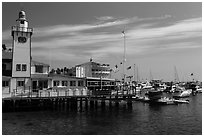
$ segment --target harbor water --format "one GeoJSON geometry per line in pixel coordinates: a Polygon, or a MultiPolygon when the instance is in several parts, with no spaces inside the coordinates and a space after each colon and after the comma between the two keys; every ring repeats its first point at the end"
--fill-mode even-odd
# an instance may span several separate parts
{"type": "Polygon", "coordinates": [[[93,110],[72,112],[64,110],[59,110],[53,111],[49,110],[43,111],[15,112],[6,113],[2,113],[2,134],[5,135],[60,135],[202,135],[202,94],[198,94],[194,96],[191,95],[189,98],[190,104],[167,105],[151,105],[147,103],[136,101],[132,103],[132,108],[128,108],[126,103],[120,102],[119,109],[114,107],[110,109],[107,104],[104,110],[100,108],[93,110]]]}

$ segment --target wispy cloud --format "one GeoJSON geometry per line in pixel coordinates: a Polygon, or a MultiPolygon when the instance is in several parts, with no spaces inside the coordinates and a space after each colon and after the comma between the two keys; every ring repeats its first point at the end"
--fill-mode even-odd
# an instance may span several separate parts
{"type": "MultiPolygon", "coordinates": [[[[98,58],[103,58],[108,56],[119,55],[123,55],[123,36],[121,32],[124,26],[128,26],[126,30],[126,39],[127,53],[131,55],[136,54],[145,54],[153,50],[177,50],[187,48],[197,48],[201,47],[201,43],[195,39],[201,39],[202,35],[202,18],[193,18],[174,22],[172,21],[160,26],[160,20],[166,21],[164,20],[172,17],[169,15],[164,15],[164,16],[152,18],[138,18],[138,17],[118,19],[110,16],[96,17],[96,21],[88,24],[68,25],[58,25],[38,28],[34,28],[34,32],[32,44],[32,56],[40,56],[45,58],[49,58],[68,61],[76,59],[76,60],[80,60],[80,58],[89,58],[90,56],[98,58]]],[[[4,31],[1,39],[6,40],[10,39],[10,31],[4,31]]]]}
{"type": "Polygon", "coordinates": [[[102,21],[112,20],[115,19],[114,17],[110,16],[103,16],[99,17],[96,17],[97,20],[102,21]]]}

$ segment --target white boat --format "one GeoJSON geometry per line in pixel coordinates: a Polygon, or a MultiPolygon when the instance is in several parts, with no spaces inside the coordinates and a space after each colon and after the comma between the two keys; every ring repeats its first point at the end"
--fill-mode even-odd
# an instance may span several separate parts
{"type": "Polygon", "coordinates": [[[187,89],[189,90],[181,90],[183,91],[178,94],[179,95],[175,95],[172,97],[177,98],[182,98],[189,97],[192,92],[192,89],[187,89]]]}
{"type": "Polygon", "coordinates": [[[202,88],[198,86],[196,86],[196,92],[198,93],[202,93],[202,88]]]}
{"type": "Polygon", "coordinates": [[[189,101],[187,100],[174,100],[174,102],[178,104],[178,103],[182,103],[189,104],[189,101]]]}

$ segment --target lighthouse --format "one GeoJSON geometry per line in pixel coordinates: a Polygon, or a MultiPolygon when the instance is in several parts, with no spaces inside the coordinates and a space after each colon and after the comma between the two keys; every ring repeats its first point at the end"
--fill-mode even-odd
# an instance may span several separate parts
{"type": "Polygon", "coordinates": [[[12,56],[12,71],[11,88],[11,92],[16,93],[14,94],[20,93],[24,93],[30,91],[31,85],[31,37],[33,32],[33,28],[29,28],[28,22],[26,18],[26,14],[25,11],[21,10],[19,13],[18,18],[16,21],[16,25],[11,27],[12,43],[12,47],[13,51],[12,56]]]}

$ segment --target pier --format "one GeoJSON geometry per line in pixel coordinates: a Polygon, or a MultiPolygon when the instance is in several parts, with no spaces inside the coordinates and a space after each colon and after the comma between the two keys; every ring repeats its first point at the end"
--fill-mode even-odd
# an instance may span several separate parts
{"type": "Polygon", "coordinates": [[[109,107],[111,110],[114,106],[117,110],[118,109],[121,102],[125,103],[127,107],[131,109],[132,107],[132,101],[135,99],[131,98],[135,95],[130,95],[126,94],[128,95],[97,95],[77,96],[66,96],[46,97],[19,97],[3,98],[2,101],[2,112],[7,112],[28,111],[49,110],[57,110],[76,111],[80,111],[78,112],[93,110],[102,109],[106,109],[104,108],[109,107]]]}

